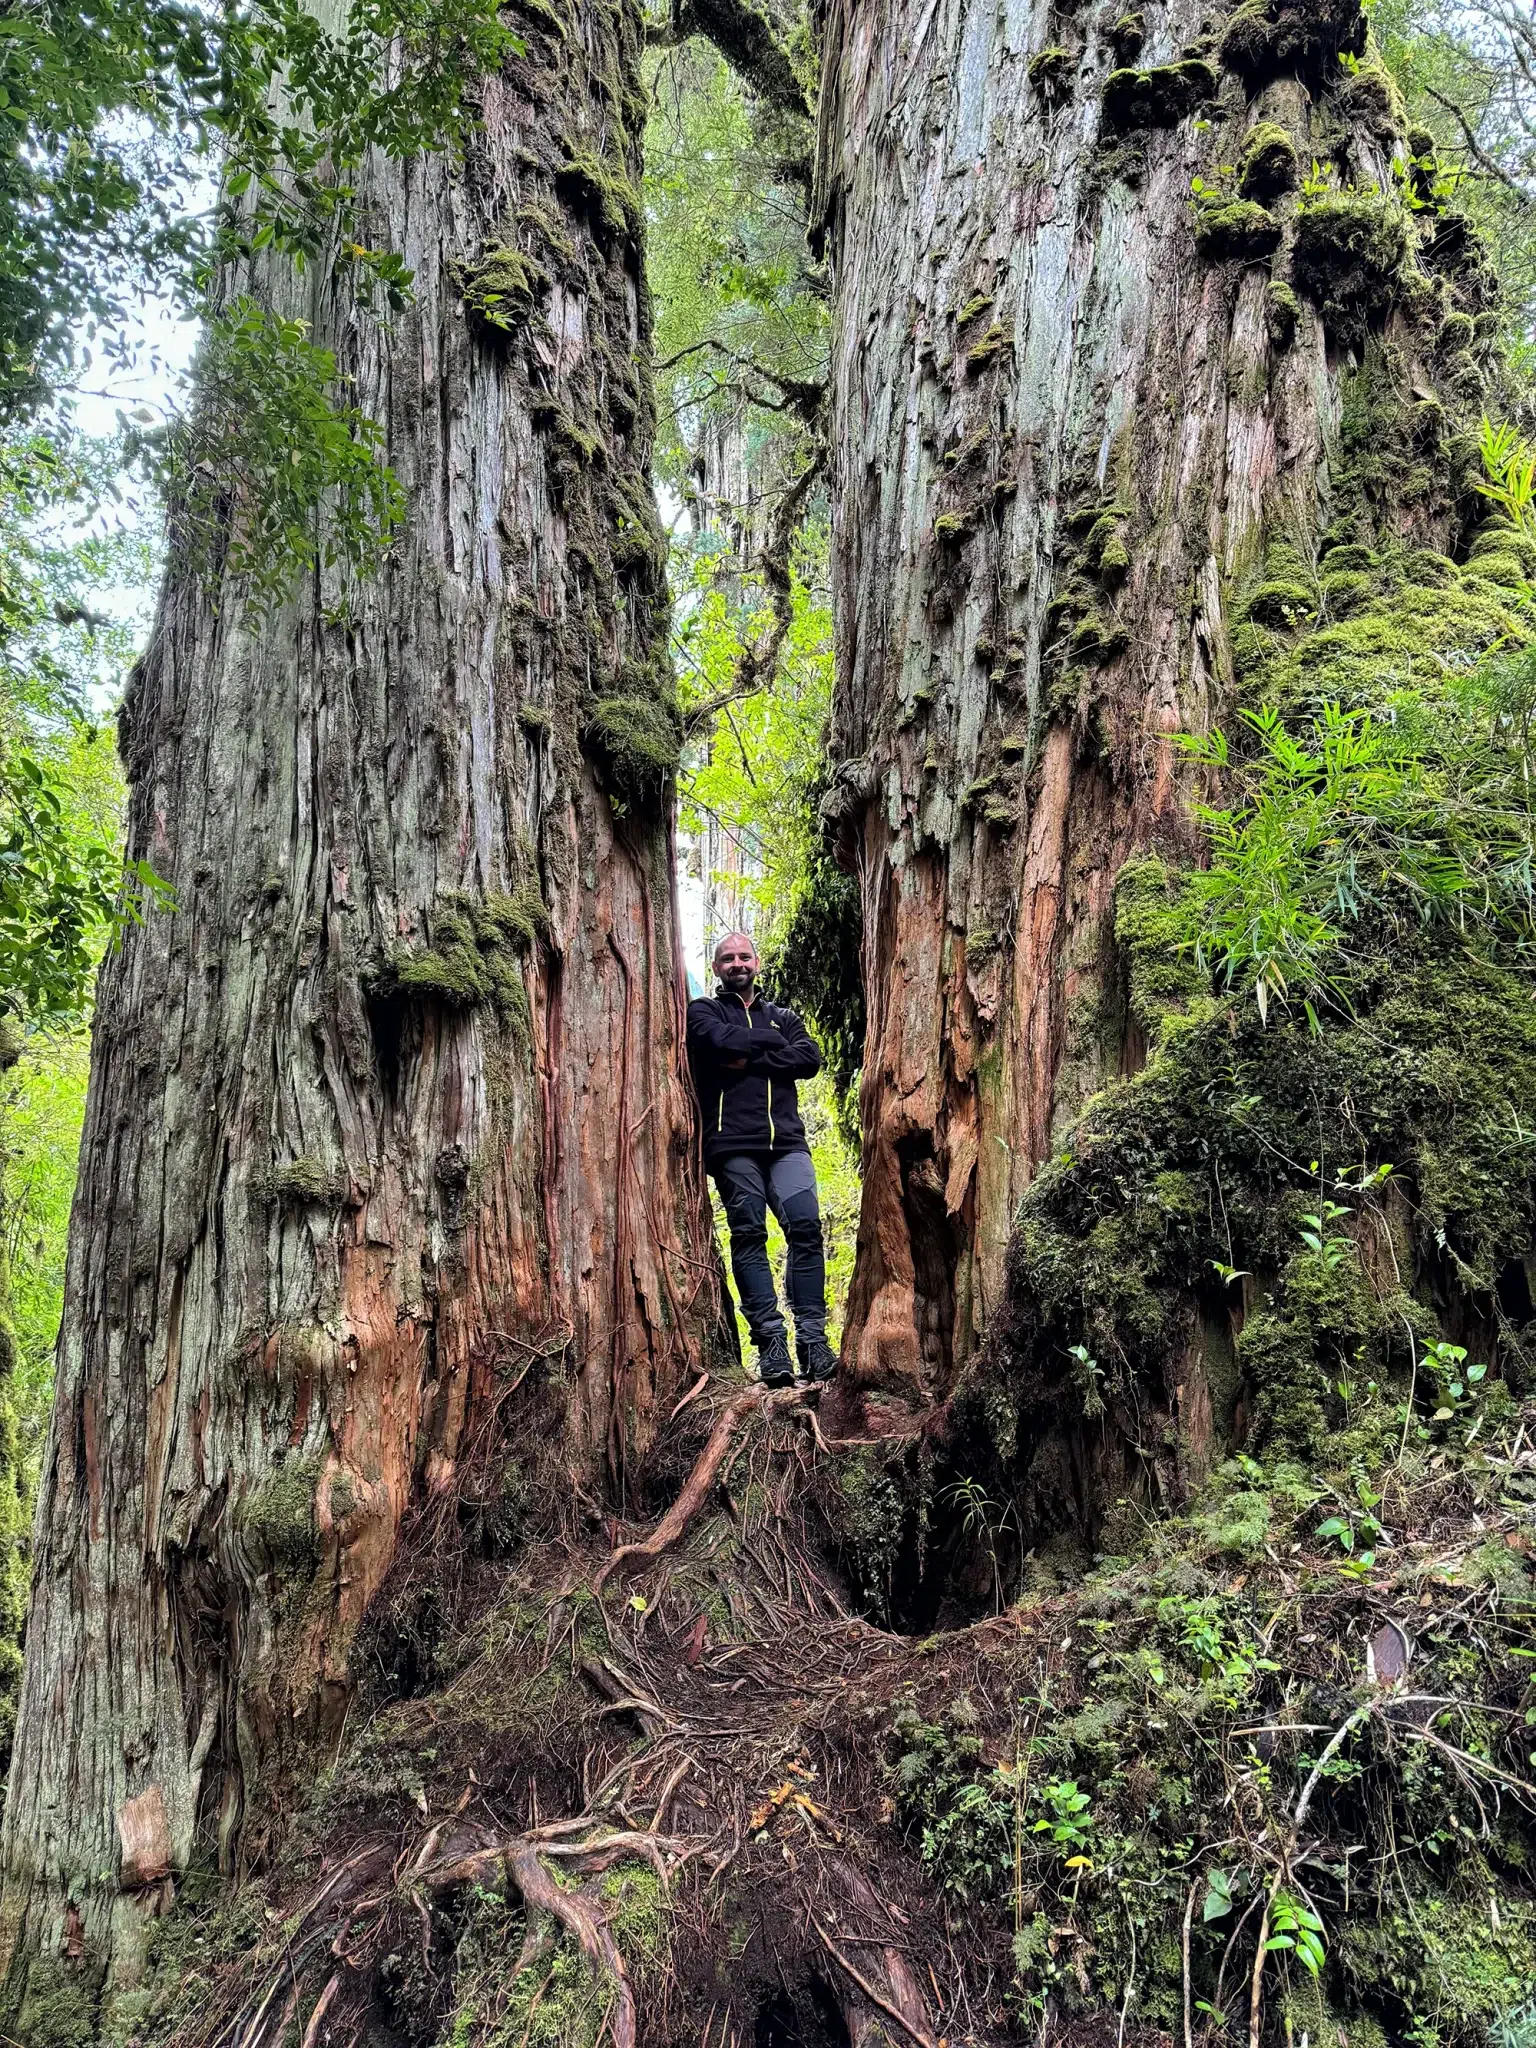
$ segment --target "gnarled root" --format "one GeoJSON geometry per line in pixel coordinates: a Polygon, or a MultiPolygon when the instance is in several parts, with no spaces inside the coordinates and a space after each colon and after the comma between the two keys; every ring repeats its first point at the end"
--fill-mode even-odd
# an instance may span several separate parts
{"type": "Polygon", "coordinates": [[[482,1880],[500,1863],[521,1895],[526,1910],[529,1934],[518,1968],[533,1960],[544,1945],[541,1931],[553,1921],[574,1937],[600,1980],[611,1979],[615,1998],[607,2020],[615,2048],[636,2048],[636,2010],[623,1959],[603,1913],[588,1890],[565,1890],[545,1868],[544,1857],[566,1861],[582,1872],[601,1873],[622,1855],[639,1855],[653,1865],[664,1888],[667,1882],[664,1856],[685,1854],[693,1844],[636,1831],[606,1832],[593,1841],[560,1840],[560,1836],[580,1827],[585,1832],[591,1822],[564,1822],[538,1831],[535,1835],[496,1841],[421,1870],[420,1881],[435,1890],[482,1880]]]}
{"type": "Polygon", "coordinates": [[[707,1443],[678,1497],[649,1538],[615,1548],[593,1579],[593,1592],[600,1591],[610,1576],[620,1567],[636,1560],[653,1560],[680,1539],[702,1508],[731,1448],[737,1429],[744,1418],[770,1398],[766,1389],[756,1385],[734,1397],[719,1413],[707,1443]]]}

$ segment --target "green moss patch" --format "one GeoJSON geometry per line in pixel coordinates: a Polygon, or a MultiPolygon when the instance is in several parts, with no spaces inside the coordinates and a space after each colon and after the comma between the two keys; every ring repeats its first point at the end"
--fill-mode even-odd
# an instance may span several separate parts
{"type": "Polygon", "coordinates": [[[603,162],[589,150],[573,148],[555,171],[554,182],[558,192],[585,210],[596,233],[609,242],[638,237],[641,222],[639,196],[621,168],[603,162]]]}
{"type": "Polygon", "coordinates": [[[538,293],[547,288],[548,278],[539,265],[512,246],[491,247],[476,265],[462,277],[460,289],[465,306],[487,327],[503,333],[513,333],[526,322],[538,293]]]}
{"type": "Polygon", "coordinates": [[[1231,15],[1221,37],[1219,52],[1222,64],[1242,78],[1251,95],[1272,78],[1289,74],[1319,81],[1334,69],[1340,54],[1360,56],[1367,47],[1367,21],[1358,0],[1248,0],[1231,15]]]}
{"type": "Polygon", "coordinates": [[[281,1571],[294,1572],[312,1561],[317,1551],[316,1491],[320,1467],[315,1460],[291,1457],[269,1477],[246,1494],[236,1506],[234,1520],[241,1535],[261,1548],[270,1564],[281,1571]]]}
{"type": "Polygon", "coordinates": [[[1244,137],[1237,168],[1239,194],[1246,199],[1267,202],[1294,188],[1298,179],[1296,146],[1287,131],[1274,122],[1260,121],[1244,137]]]}
{"type": "Polygon", "coordinates": [[[1360,346],[1370,328],[1379,326],[1401,295],[1408,237],[1402,212],[1395,202],[1373,191],[1351,190],[1323,196],[1301,208],[1298,218],[1292,273],[1297,287],[1317,304],[1331,338],[1345,346],[1360,346]]]}
{"type": "Polygon", "coordinates": [[[1105,84],[1102,103],[1105,128],[1123,133],[1137,130],[1173,127],[1216,94],[1218,80],[1215,69],[1203,59],[1193,58],[1146,70],[1124,68],[1112,72],[1105,84]]]}
{"type": "Polygon", "coordinates": [[[592,708],[583,741],[602,766],[610,788],[621,802],[634,803],[655,802],[675,774],[681,752],[681,728],[671,691],[656,695],[613,695],[600,698],[592,708]]]}
{"type": "Polygon", "coordinates": [[[542,900],[531,886],[520,892],[491,891],[482,896],[455,895],[443,897],[428,914],[428,944],[396,948],[375,980],[374,994],[435,1002],[449,1010],[468,1011],[491,1005],[506,1014],[527,1017],[527,998],[520,961],[548,919],[542,900]]]}
{"type": "Polygon", "coordinates": [[[1300,313],[1300,304],[1293,289],[1285,281],[1272,279],[1266,287],[1266,326],[1271,345],[1278,351],[1290,347],[1300,313]]]}
{"type": "Polygon", "coordinates": [[[1201,206],[1197,211],[1195,225],[1195,247],[1209,261],[1250,263],[1267,260],[1280,242],[1280,223],[1267,208],[1250,199],[1236,199],[1220,204],[1201,206]]]}
{"type": "Polygon", "coordinates": [[[1028,74],[1031,84],[1047,98],[1053,98],[1064,92],[1070,79],[1074,61],[1071,52],[1060,46],[1048,46],[1029,61],[1028,74]]]}

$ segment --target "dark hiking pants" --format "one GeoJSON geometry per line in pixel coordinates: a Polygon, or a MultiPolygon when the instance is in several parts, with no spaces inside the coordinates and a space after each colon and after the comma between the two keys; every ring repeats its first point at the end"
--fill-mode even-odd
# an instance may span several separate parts
{"type": "Polygon", "coordinates": [[[825,1337],[825,1264],[822,1231],[814,1169],[807,1151],[780,1156],[757,1153],[730,1156],[710,1168],[725,1209],[729,1232],[733,1273],[741,1307],[755,1344],[760,1348],[786,1331],[767,1254],[767,1212],[771,1208],[784,1233],[788,1248],[786,1292],[800,1343],[825,1337]]]}

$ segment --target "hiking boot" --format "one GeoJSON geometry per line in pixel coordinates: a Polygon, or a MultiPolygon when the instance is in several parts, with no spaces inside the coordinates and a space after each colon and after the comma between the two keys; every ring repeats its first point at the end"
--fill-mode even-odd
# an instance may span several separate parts
{"type": "Polygon", "coordinates": [[[823,1384],[830,1381],[836,1373],[839,1361],[836,1353],[823,1337],[798,1344],[800,1367],[807,1381],[812,1384],[823,1384]]]}
{"type": "Polygon", "coordinates": [[[760,1381],[765,1387],[780,1388],[793,1385],[795,1374],[787,1338],[782,1332],[770,1339],[768,1343],[759,1349],[758,1360],[760,1381]]]}

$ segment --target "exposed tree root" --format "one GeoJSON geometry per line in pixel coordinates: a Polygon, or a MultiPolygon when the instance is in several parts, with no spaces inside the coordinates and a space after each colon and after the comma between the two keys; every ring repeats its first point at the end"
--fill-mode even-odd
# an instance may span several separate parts
{"type": "MultiPolygon", "coordinates": [[[[1167,1888],[1164,1952],[1038,1830],[1039,1785],[1066,1769],[1062,1730],[1091,1709],[1104,1672],[1141,1669],[1118,1652],[1143,1646],[1193,1685],[1201,1668],[1181,1634],[1221,1597],[1147,1576],[1049,1595],[963,1626],[906,1638],[852,1614],[818,1502],[835,1466],[802,1399],[752,1387],[716,1392],[655,1500],[672,1502],[644,1539],[611,1548],[596,1514],[550,1521],[520,1549],[485,1608],[456,1623],[430,1689],[379,1709],[376,1739],[358,1743],[303,1892],[274,1872],[264,1948],[228,1964],[174,2048],[274,2048],[280,2036],[317,2048],[442,2041],[462,2020],[464,2048],[519,2048],[557,2038],[577,2048],[729,2048],[788,2040],[906,2048],[1164,2048],[1201,2039],[1196,1999],[1220,2007],[1234,1982],[1232,2034],[1252,2032],[1256,1987],[1262,2048],[1274,2048],[1291,1969],[1262,1921],[1281,1889],[1304,1900],[1339,1857],[1340,1756],[1388,1784],[1394,1750],[1432,1749],[1473,1828],[1491,1828],[1497,1802],[1536,1801],[1513,1740],[1478,1758],[1435,1716],[1453,1697],[1360,1677],[1384,1600],[1402,1614],[1428,1590],[1442,1627],[1484,1629],[1493,1587],[1446,1584],[1444,1542],[1467,1521],[1460,1480],[1435,1468],[1414,1498],[1434,1574],[1362,1587],[1272,1560],[1251,1610],[1227,1594],[1221,1647],[1265,1623],[1243,1655],[1267,1657],[1204,1722],[1222,1776],[1198,1781],[1224,1831],[1167,1888]],[[1277,1772],[1310,1734],[1324,1747],[1282,1804],[1264,1793],[1252,1744],[1268,1742],[1277,1772]],[[1212,1868],[1242,1874],[1234,1911],[1213,1925],[1198,1910],[1212,1868]],[[1044,1998],[1021,2011],[1015,1943],[1020,1934],[1043,1956],[1044,1998]],[[591,1594],[624,1566],[645,1567],[643,1600],[591,1594]],[[1034,1776],[1013,1775],[1033,1743],[1034,1776]]],[[[1133,1694],[1116,1777],[1132,1799],[1156,1800],[1164,1694],[1133,1694]]],[[[1493,1507],[1504,1485],[1536,1469],[1522,1436],[1488,1484],[1474,1541],[1526,1541],[1516,1507],[1493,1507]]],[[[1514,1738],[1525,1696],[1514,1682],[1479,1711],[1514,1738]]],[[[1108,1828],[1153,1825],[1129,1802],[1097,1838],[1107,1857],[1123,1857],[1108,1828]]]]}
{"type": "Polygon", "coordinates": [[[870,2003],[899,2026],[903,2033],[921,2048],[935,2048],[932,2037],[906,2015],[899,2006],[877,1989],[862,1972],[858,1970],[817,1919],[813,1918],[811,1923],[823,1945],[849,1979],[870,2003]]]}
{"type": "Polygon", "coordinates": [[[591,1585],[599,1593],[612,1574],[622,1566],[637,1560],[654,1560],[684,1534],[704,1504],[729,1451],[738,1428],[745,1417],[773,1398],[765,1388],[755,1386],[734,1397],[720,1412],[705,1446],[680,1494],[649,1538],[617,1547],[596,1574],[591,1585]]]}

